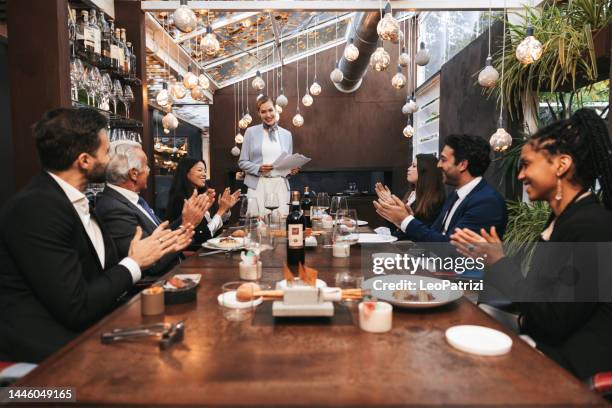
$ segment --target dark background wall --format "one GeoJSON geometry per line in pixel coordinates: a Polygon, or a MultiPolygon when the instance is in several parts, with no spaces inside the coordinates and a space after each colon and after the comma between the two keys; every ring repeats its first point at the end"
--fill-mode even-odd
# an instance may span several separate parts
{"type": "Polygon", "coordinates": [[[13,144],[11,136],[10,105],[10,92],[8,68],[8,44],[6,38],[0,36],[0,147],[0,172],[3,176],[3,180],[0,184],[0,205],[2,205],[14,191],[14,183],[15,177],[14,173],[13,150],[13,144]]]}
{"type": "MultiPolygon", "coordinates": [[[[318,81],[324,90],[311,107],[307,108],[300,104],[300,110],[305,119],[304,127],[296,128],[290,123],[296,111],[296,64],[292,63],[284,67],[284,91],[290,102],[281,115],[280,125],[293,133],[294,151],[313,158],[303,171],[326,170],[372,170],[383,169],[392,171],[392,184],[395,191],[406,190],[405,173],[411,159],[412,141],[403,137],[402,132],[407,119],[400,112],[406,96],[404,90],[395,90],[391,85],[391,78],[396,73],[397,47],[386,46],[392,57],[392,64],[387,71],[380,73],[369,69],[359,90],[351,94],[344,94],[336,90],[328,75],[335,64],[334,48],[318,54],[318,81]]],[[[218,189],[230,182],[230,173],[237,171],[237,158],[229,153],[234,144],[234,137],[237,130],[234,126],[234,111],[233,86],[216,91],[211,109],[211,159],[212,185],[218,189]]],[[[252,88],[248,80],[249,109],[254,118],[253,125],[261,123],[255,109],[255,99],[258,93],[252,88]]],[[[304,94],[306,68],[305,59],[299,62],[300,95],[304,94]]],[[[310,84],[313,76],[313,57],[310,61],[310,84]]]]}

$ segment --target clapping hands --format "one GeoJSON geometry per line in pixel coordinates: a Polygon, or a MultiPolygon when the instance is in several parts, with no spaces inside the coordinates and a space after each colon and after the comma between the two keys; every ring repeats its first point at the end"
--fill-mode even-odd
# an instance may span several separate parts
{"type": "Polygon", "coordinates": [[[182,251],[191,243],[194,233],[192,224],[185,224],[178,229],[174,231],[167,229],[169,223],[167,221],[159,225],[152,234],[146,238],[142,238],[143,233],[140,226],[136,227],[136,232],[130,244],[128,255],[133,260],[139,265],[142,270],[152,265],[165,255],[174,252],[182,251]]]}
{"type": "Polygon", "coordinates": [[[221,217],[234,206],[240,199],[240,190],[237,190],[232,194],[229,187],[224,190],[223,194],[219,198],[218,202],[219,208],[218,213],[221,217]]]}
{"type": "Polygon", "coordinates": [[[413,215],[412,210],[408,207],[396,196],[392,194],[388,187],[383,185],[380,183],[376,183],[375,188],[378,198],[378,200],[373,202],[376,212],[384,218],[395,225],[399,228],[403,220],[408,216],[413,215]]]}
{"type": "Polygon", "coordinates": [[[451,236],[451,244],[456,247],[458,252],[465,256],[473,258],[483,258],[485,264],[490,265],[494,264],[505,256],[502,246],[502,242],[497,233],[495,227],[491,227],[490,232],[488,232],[482,227],[480,231],[480,235],[469,229],[465,228],[461,229],[457,228],[451,236]]]}
{"type": "Polygon", "coordinates": [[[195,189],[192,196],[184,202],[182,213],[182,220],[183,224],[190,224],[196,226],[200,224],[206,213],[214,203],[214,189],[212,194],[207,193],[198,194],[195,189]]]}

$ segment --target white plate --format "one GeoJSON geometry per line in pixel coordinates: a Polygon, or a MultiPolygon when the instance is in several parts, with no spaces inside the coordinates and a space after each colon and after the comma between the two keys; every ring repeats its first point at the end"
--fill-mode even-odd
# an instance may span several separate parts
{"type": "MultiPolygon", "coordinates": [[[[385,301],[401,308],[411,308],[415,309],[439,307],[460,299],[463,295],[463,290],[440,289],[426,290],[435,298],[431,301],[403,300],[393,295],[396,290],[392,289],[385,290],[373,288],[375,281],[381,281],[375,286],[382,288],[382,284],[397,283],[401,281],[408,282],[413,282],[414,289],[421,289],[421,282],[423,285],[432,284],[442,284],[442,280],[430,277],[414,275],[380,275],[369,279],[364,282],[363,289],[371,289],[371,295],[379,300],[385,301]]],[[[409,290],[406,283],[406,290],[412,294],[417,295],[416,290],[409,290]]]]}
{"type": "MultiPolygon", "coordinates": [[[[276,288],[278,290],[282,290],[287,288],[287,284],[286,280],[282,280],[278,282],[277,281],[276,288]]],[[[327,286],[326,282],[320,279],[317,279],[316,283],[316,287],[319,288],[323,288],[327,287],[327,286]]]]}
{"type": "Polygon", "coordinates": [[[358,220],[358,226],[363,226],[368,225],[368,222],[364,220],[358,220]]]}
{"type": "Polygon", "coordinates": [[[509,353],[513,344],[512,339],[504,333],[487,327],[472,325],[459,325],[447,329],[445,335],[449,344],[457,349],[468,353],[485,356],[498,356],[509,353]]]}
{"type": "Polygon", "coordinates": [[[263,301],[262,296],[252,301],[245,301],[247,302],[238,301],[236,297],[236,291],[229,291],[218,295],[217,299],[220,306],[236,309],[247,309],[256,306],[260,305],[263,301]]]}
{"type": "Polygon", "coordinates": [[[232,247],[220,246],[219,243],[221,239],[222,238],[218,237],[216,238],[212,238],[208,240],[204,243],[201,245],[205,248],[210,249],[217,249],[232,250],[239,249],[244,247],[244,238],[232,238],[237,241],[236,242],[236,246],[232,247]]]}
{"type": "MultiPolygon", "coordinates": [[[[190,279],[196,283],[196,286],[199,285],[201,278],[202,274],[177,274],[170,277],[172,278],[176,278],[184,280],[185,279],[190,279]]],[[[171,285],[166,282],[163,286],[165,290],[175,290],[178,289],[171,285]]]]}
{"type": "Polygon", "coordinates": [[[358,243],[362,244],[369,243],[391,243],[397,241],[398,239],[397,237],[388,235],[381,235],[373,233],[359,233],[359,239],[358,243]]]}

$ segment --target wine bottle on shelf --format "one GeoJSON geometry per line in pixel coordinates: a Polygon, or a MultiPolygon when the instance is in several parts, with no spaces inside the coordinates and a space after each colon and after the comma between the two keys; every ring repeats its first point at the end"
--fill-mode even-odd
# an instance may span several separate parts
{"type": "Polygon", "coordinates": [[[76,54],[77,25],[76,16],[76,9],[70,9],[69,23],[68,27],[69,31],[69,40],[71,56],[75,56],[76,54]]]}
{"type": "Polygon", "coordinates": [[[100,12],[100,16],[98,20],[98,26],[101,32],[101,66],[106,69],[111,68],[111,40],[110,29],[109,25],[106,20],[103,12],[100,12]]]}
{"type": "Polygon", "coordinates": [[[86,39],[89,35],[88,11],[84,10],[81,13],[81,17],[78,22],[76,29],[76,50],[78,55],[82,57],[87,57],[87,43],[86,39]]]}
{"type": "MultiPolygon", "coordinates": [[[[286,220],[287,228],[287,263],[289,267],[297,267],[300,263],[304,264],[305,257],[304,248],[304,217],[300,207],[300,193],[294,190],[291,194],[291,208],[286,220]]],[[[295,268],[291,268],[295,272],[295,268]]]]}
{"type": "Polygon", "coordinates": [[[130,76],[135,78],[137,74],[136,68],[137,64],[137,58],[134,52],[133,46],[131,43],[127,43],[130,49],[130,76]]]}
{"type": "Polygon", "coordinates": [[[304,190],[304,194],[301,201],[301,208],[303,212],[305,223],[305,228],[311,228],[311,209],[313,202],[310,192],[309,187],[305,185],[304,190]]]}
{"type": "Polygon", "coordinates": [[[88,41],[90,44],[91,51],[89,61],[95,65],[99,65],[101,58],[101,33],[97,21],[97,14],[96,10],[92,8],[89,14],[89,31],[88,29],[89,36],[88,41]]]}
{"type": "Polygon", "coordinates": [[[111,20],[109,29],[110,33],[111,58],[111,69],[114,71],[118,71],[119,67],[119,51],[118,42],[116,36],[116,31],[114,25],[114,21],[111,20]]]}
{"type": "Polygon", "coordinates": [[[125,75],[129,75],[130,69],[130,62],[131,60],[130,53],[126,36],[126,29],[121,29],[121,40],[123,44],[124,59],[123,60],[123,72],[125,75]]]}
{"type": "Polygon", "coordinates": [[[117,55],[118,65],[117,69],[119,73],[123,74],[124,61],[125,55],[124,49],[124,45],[121,40],[121,29],[117,28],[115,30],[115,36],[117,40],[116,44],[117,48],[117,55]]]}

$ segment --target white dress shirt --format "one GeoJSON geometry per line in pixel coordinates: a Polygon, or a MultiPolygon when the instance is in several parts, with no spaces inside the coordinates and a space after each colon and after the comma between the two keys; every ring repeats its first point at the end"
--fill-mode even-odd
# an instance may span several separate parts
{"type": "MultiPolygon", "coordinates": [[[[91,217],[89,209],[89,203],[87,197],[80,191],[73,186],[51,172],[47,173],[57,182],[73,205],[83,225],[86,232],[94,247],[103,269],[105,269],[105,249],[103,237],[101,230],[95,219],[91,217]]],[[[118,263],[127,268],[132,276],[134,284],[141,279],[141,271],[139,266],[133,259],[126,257],[118,263]]]]}
{"type": "Polygon", "coordinates": [[[275,162],[282,152],[280,141],[277,134],[274,141],[273,141],[270,136],[269,132],[265,129],[263,129],[262,153],[263,163],[266,164],[271,164],[275,162]]]}
{"type": "MultiPolygon", "coordinates": [[[[453,205],[449,211],[444,224],[442,233],[446,234],[449,225],[456,210],[464,199],[478,184],[482,179],[482,177],[477,177],[473,179],[473,180],[456,190],[458,198],[453,205]]],[[[415,218],[413,215],[408,215],[402,222],[400,227],[403,232],[405,232],[410,222],[415,218]]]]}
{"type": "MultiPolygon", "coordinates": [[[[212,236],[214,236],[217,231],[223,226],[223,221],[222,217],[217,214],[216,214],[212,217],[210,216],[210,212],[207,211],[205,214],[205,218],[207,221],[207,225],[210,231],[212,236]]],[[[224,213],[224,218],[225,218],[227,214],[229,217],[229,212],[224,213]]]]}
{"type": "Polygon", "coordinates": [[[140,197],[138,193],[121,187],[113,184],[107,183],[108,187],[112,188],[123,196],[129,201],[137,207],[153,224],[157,226],[158,224],[142,206],[137,203],[140,197]]]}

